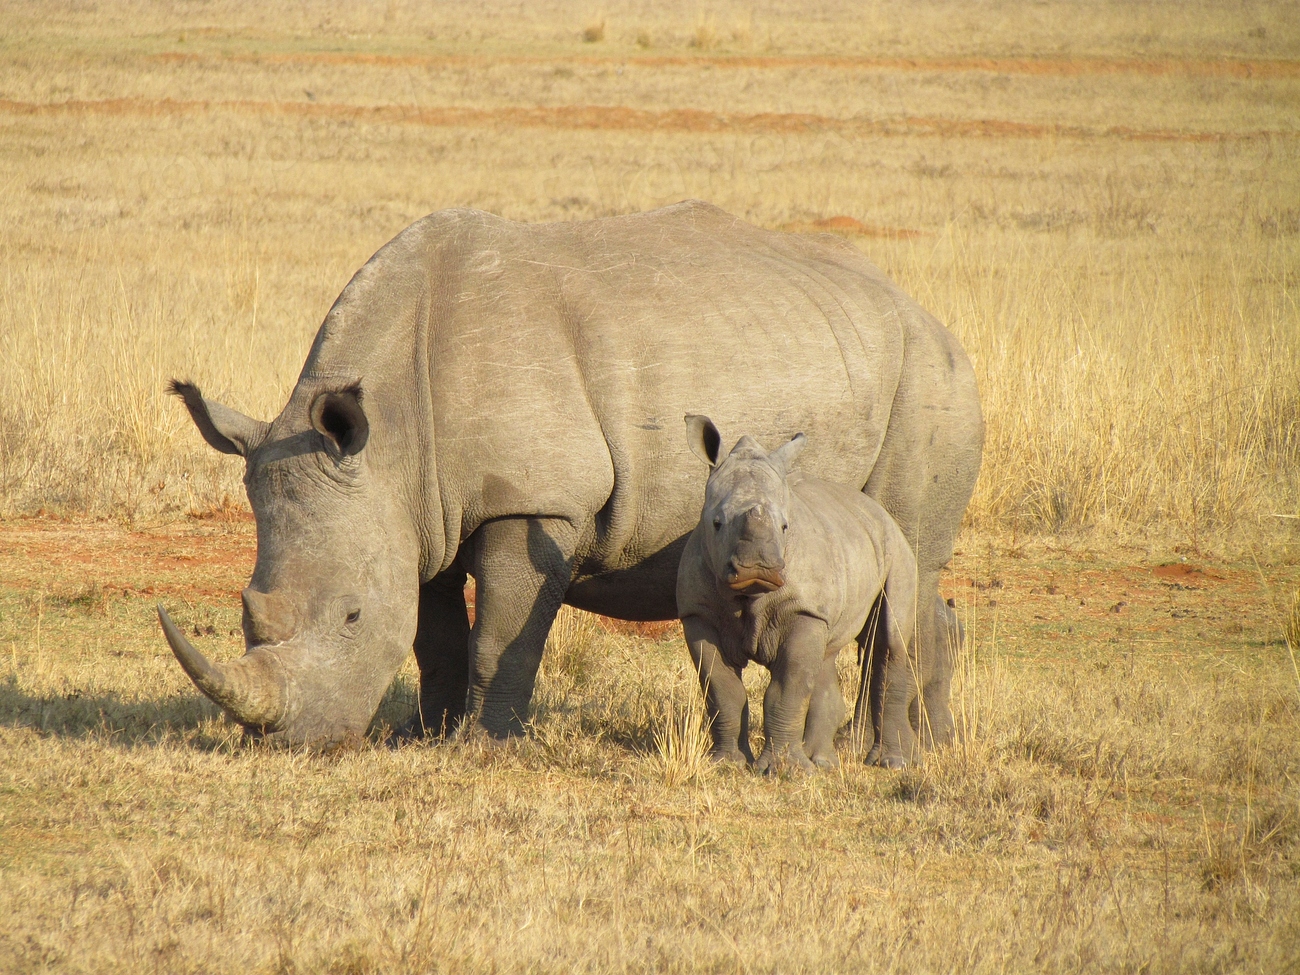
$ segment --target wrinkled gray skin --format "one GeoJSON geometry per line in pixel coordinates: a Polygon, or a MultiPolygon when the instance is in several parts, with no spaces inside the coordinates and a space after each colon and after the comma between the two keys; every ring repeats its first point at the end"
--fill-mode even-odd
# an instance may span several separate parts
{"type": "Polygon", "coordinates": [[[701,682],[711,726],[714,759],[754,763],[749,743],[748,698],[741,676],[749,660],[767,667],[772,676],[764,697],[764,749],[754,765],[763,772],[784,764],[807,769],[839,765],[833,742],[846,714],[835,662],[842,647],[856,640],[863,663],[863,692],[858,699],[851,740],[861,741],[869,713],[875,740],[867,761],[898,768],[917,756],[916,739],[908,712],[919,697],[917,664],[908,654],[916,617],[916,561],[897,524],[879,504],[856,489],[790,471],[807,440],[801,433],[769,454],[752,437],[742,437],[727,456],[720,456],[721,434],[707,417],[687,416],[690,447],[710,468],[700,520],[688,540],[678,571],[677,600],[687,642],[701,682]]]}
{"type": "MultiPolygon", "coordinates": [[[[192,384],[176,387],[205,440],[218,450],[242,455],[258,534],[257,566],[244,596],[247,655],[231,664],[211,665],[162,617],[170,644],[195,682],[239,721],[276,739],[326,745],[363,734],[404,655],[413,647],[421,673],[419,729],[450,730],[464,717],[496,737],[522,731],[547,633],[561,602],[627,620],[673,619],[677,562],[697,516],[704,470],[680,449],[678,417],[703,411],[764,438],[801,428],[813,439],[802,466],[812,474],[863,488],[893,514],[919,553],[921,597],[932,599],[979,469],[983,428],[973,370],[956,340],[847,243],[763,231],[706,204],[690,202],[649,213],[577,223],[524,225],[466,209],[435,213],[400,233],[353,277],[325,318],[287,406],[269,425],[204,399],[192,384]],[[477,616],[471,630],[462,593],[468,572],[477,582],[477,616]]],[[[926,692],[938,739],[949,735],[947,673],[941,665],[926,692]]],[[[923,647],[944,622],[925,612],[919,629],[923,647]]]]}

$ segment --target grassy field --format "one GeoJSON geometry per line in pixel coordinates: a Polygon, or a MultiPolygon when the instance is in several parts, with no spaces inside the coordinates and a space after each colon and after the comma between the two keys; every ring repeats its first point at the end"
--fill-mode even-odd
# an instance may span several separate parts
{"type": "Polygon", "coordinates": [[[0,671],[0,970],[213,972],[580,971],[1284,971],[1300,969],[1300,672],[1283,632],[1300,576],[1300,23],[1288,3],[812,3],[793,16],[773,5],[307,3],[287,8],[232,4],[0,4],[0,671]],[[331,758],[252,747],[193,690],[161,640],[151,606],[161,599],[204,649],[221,658],[240,652],[238,598],[255,554],[237,463],[208,451],[162,385],[176,375],[257,416],[273,417],[290,390],[317,324],[353,271],[407,223],[438,207],[472,205],[524,220],[576,219],[650,208],[694,195],[769,227],[844,234],[954,329],[974,358],[990,428],[984,469],[945,592],[958,598],[969,631],[956,698],[965,742],[900,775],[845,764],[838,774],[769,781],[702,763],[697,695],[677,630],[637,631],[566,612],[547,657],[530,738],[498,748],[383,745],[383,731],[414,706],[409,665],[386,698],[369,749],[331,758]]]}

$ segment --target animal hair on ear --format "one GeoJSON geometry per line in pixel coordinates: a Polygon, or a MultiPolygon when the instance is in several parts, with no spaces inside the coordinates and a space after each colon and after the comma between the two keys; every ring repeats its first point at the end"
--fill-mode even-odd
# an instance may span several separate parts
{"type": "Polygon", "coordinates": [[[346,385],[333,390],[327,389],[322,390],[322,393],[329,393],[335,395],[349,395],[355,398],[358,404],[362,404],[363,396],[362,381],[359,379],[351,382],[346,385]]]}

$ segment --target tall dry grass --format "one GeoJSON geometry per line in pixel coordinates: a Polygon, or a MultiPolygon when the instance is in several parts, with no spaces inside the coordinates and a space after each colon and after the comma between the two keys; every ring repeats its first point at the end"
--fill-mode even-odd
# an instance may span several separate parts
{"type": "MultiPolygon", "coordinates": [[[[569,219],[640,210],[692,196],[710,199],[764,226],[808,226],[819,217],[852,216],[868,234],[852,239],[957,333],[975,360],[990,429],[985,466],[969,516],[976,529],[1027,533],[1097,527],[1126,532],[1159,529],[1203,546],[1291,538],[1300,510],[1296,424],[1300,327],[1294,292],[1300,260],[1300,141],[1284,133],[1300,81],[1112,72],[994,77],[961,68],[856,72],[812,59],[807,69],[714,66],[708,59],[637,68],[635,39],[618,40],[619,12],[609,9],[610,45],[627,51],[628,69],[565,59],[593,48],[573,34],[563,47],[511,48],[480,42],[465,49],[502,66],[470,75],[454,62],[419,69],[365,59],[378,50],[406,51],[395,35],[345,43],[343,60],[314,62],[311,43],[275,41],[277,59],[258,60],[257,34],[235,34],[233,54],[206,36],[146,43],[120,32],[112,6],[92,19],[107,33],[92,42],[51,26],[8,48],[0,64],[5,91],[27,106],[71,99],[90,107],[71,117],[0,111],[8,152],[0,161],[0,265],[0,515],[49,510],[140,520],[243,501],[238,462],[211,456],[161,390],[170,376],[190,377],[239,408],[269,418],[285,400],[316,324],[357,265],[408,222],[439,206],[476,205],[520,219],[569,219]],[[490,111],[516,103],[550,106],[625,105],[653,111],[692,107],[770,117],[1001,119],[1047,129],[1030,136],[847,135],[840,129],[713,131],[596,129],[502,128],[490,111]],[[448,126],[276,114],[274,103],[463,106],[485,112],[482,122],[448,126]],[[1157,141],[1105,133],[1110,125],[1160,136],[1157,141]],[[167,98],[212,109],[166,111],[167,98]]],[[[1122,19],[1111,19],[1104,42],[1071,41],[1066,53],[1131,54],[1122,19]]],[[[753,23],[750,15],[691,10],[673,46],[688,53],[694,24],[753,23]]],[[[1284,55],[1293,41],[1259,6],[1263,35],[1245,41],[1284,55]]],[[[940,51],[905,31],[864,51],[940,51]]],[[[1202,50],[1172,33],[1146,49],[1166,59],[1202,50]]],[[[1178,30],[1219,36],[1236,21],[1209,15],[1178,30]]],[[[806,29],[756,13],[777,36],[806,29]]],[[[855,15],[827,7],[827,24],[855,15]]],[[[924,16],[957,15],[939,4],[924,16]]]]}
{"type": "Polygon", "coordinates": [[[1285,532],[1300,502],[1300,323],[1295,297],[1300,265],[1297,241],[1271,238],[1248,225],[1226,239],[1170,240],[1151,233],[1117,239],[1095,235],[988,234],[952,227],[937,243],[916,246],[893,264],[894,274],[957,332],[975,359],[988,426],[985,467],[969,516],[976,526],[1036,532],[1100,525],[1131,530],[1162,526],[1194,544],[1244,531],[1252,540],[1285,532]]]}

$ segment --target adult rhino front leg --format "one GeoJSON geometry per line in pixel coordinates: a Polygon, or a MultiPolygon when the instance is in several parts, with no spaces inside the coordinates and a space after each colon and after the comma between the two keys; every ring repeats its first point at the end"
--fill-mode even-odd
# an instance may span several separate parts
{"type": "Polygon", "coordinates": [[[568,520],[536,517],[510,517],[487,522],[472,534],[470,566],[476,581],[476,621],[469,635],[469,692],[466,706],[474,724],[495,737],[522,735],[545,643],[570,581],[577,534],[568,520]]]}
{"type": "Polygon", "coordinates": [[[454,731],[465,714],[469,680],[469,649],[470,628],[464,590],[468,573],[457,564],[422,585],[420,589],[418,622],[414,652],[420,672],[419,710],[404,733],[414,738],[427,733],[443,737],[454,731]]]}

